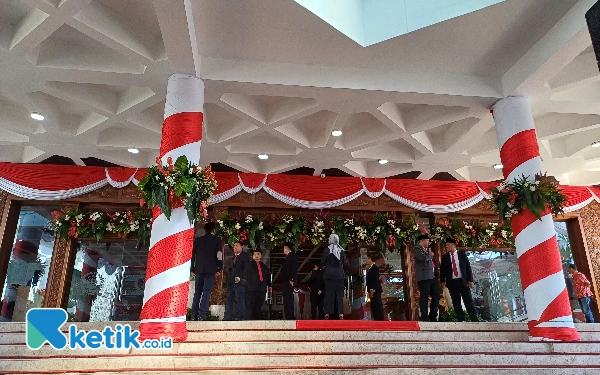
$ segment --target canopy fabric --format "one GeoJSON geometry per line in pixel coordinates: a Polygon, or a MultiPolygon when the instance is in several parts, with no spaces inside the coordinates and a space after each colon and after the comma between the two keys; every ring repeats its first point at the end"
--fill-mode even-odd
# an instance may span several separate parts
{"type": "MultiPolygon", "coordinates": [[[[332,208],[348,203],[364,194],[372,198],[376,198],[384,194],[401,204],[419,211],[437,213],[448,213],[460,211],[473,206],[484,199],[491,199],[491,191],[499,185],[497,182],[471,182],[395,179],[377,179],[353,177],[328,177],[273,174],[269,175],[250,173],[216,172],[218,187],[209,203],[214,204],[222,202],[243,191],[253,195],[262,190],[282,202],[295,207],[314,209],[332,208]]],[[[59,200],[79,196],[100,188],[108,184],[116,188],[123,188],[132,183],[137,185],[146,173],[143,169],[112,167],[61,166],[57,165],[0,163],[0,188],[14,195],[28,199],[51,200],[59,200]]],[[[600,202],[600,189],[593,187],[569,186],[560,186],[567,199],[566,212],[576,211],[595,201],[600,202]]]]}

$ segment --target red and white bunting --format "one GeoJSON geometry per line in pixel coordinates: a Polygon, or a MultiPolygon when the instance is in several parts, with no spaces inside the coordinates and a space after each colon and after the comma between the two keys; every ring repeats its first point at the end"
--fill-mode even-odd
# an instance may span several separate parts
{"type": "MultiPolygon", "coordinates": [[[[406,206],[423,212],[448,213],[459,211],[473,206],[482,200],[491,200],[491,191],[500,185],[496,182],[471,182],[345,177],[328,177],[322,178],[318,176],[272,175],[249,173],[215,172],[218,186],[208,204],[216,204],[224,201],[243,191],[249,194],[255,194],[263,190],[276,199],[292,206],[313,209],[333,208],[352,201],[363,194],[375,198],[385,195],[406,206]]],[[[0,189],[5,190],[14,195],[29,199],[48,200],[58,200],[70,198],[88,193],[108,185],[122,189],[132,183],[137,186],[145,174],[145,169],[110,167],[52,166],[36,164],[22,164],[0,163],[0,189]]],[[[562,191],[568,197],[564,212],[572,212],[580,209],[595,201],[600,202],[600,189],[593,187],[571,186],[562,186],[562,191]]]]}

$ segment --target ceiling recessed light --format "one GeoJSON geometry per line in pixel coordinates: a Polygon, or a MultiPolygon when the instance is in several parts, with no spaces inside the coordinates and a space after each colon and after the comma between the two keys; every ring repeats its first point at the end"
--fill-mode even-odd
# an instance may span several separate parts
{"type": "Polygon", "coordinates": [[[503,169],[503,165],[501,164],[495,164],[494,163],[493,168],[498,170],[503,169]]]}
{"type": "Polygon", "coordinates": [[[333,130],[331,134],[333,135],[331,136],[337,137],[341,136],[343,134],[341,130],[333,130]]]}
{"type": "Polygon", "coordinates": [[[385,159],[381,159],[380,161],[379,159],[379,164],[387,164],[388,162],[389,161],[385,159]]]}
{"type": "Polygon", "coordinates": [[[262,160],[266,160],[270,157],[266,154],[260,154],[259,153],[258,158],[262,160]]]}
{"type": "Polygon", "coordinates": [[[40,113],[38,112],[34,112],[30,114],[31,118],[35,120],[40,121],[44,120],[46,118],[40,113]]]}
{"type": "Polygon", "coordinates": [[[128,148],[128,152],[135,154],[138,154],[140,151],[136,148],[128,148]]]}
{"type": "Polygon", "coordinates": [[[593,143],[592,144],[591,146],[595,148],[600,147],[600,141],[597,141],[593,143]]]}

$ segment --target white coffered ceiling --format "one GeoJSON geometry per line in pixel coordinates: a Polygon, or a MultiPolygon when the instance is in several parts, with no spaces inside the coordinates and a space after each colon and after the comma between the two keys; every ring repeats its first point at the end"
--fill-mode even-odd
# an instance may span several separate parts
{"type": "Polygon", "coordinates": [[[313,168],[316,175],[333,167],[356,176],[385,177],[420,171],[419,178],[428,179],[442,172],[461,180],[494,180],[502,177],[492,166],[500,161],[490,106],[501,97],[518,94],[531,97],[545,169],[562,182],[572,184],[600,184],[600,149],[590,145],[600,139],[600,75],[583,15],[596,0],[509,0],[366,47],[361,46],[293,0],[0,0],[0,161],[36,163],[55,155],[66,157],[81,165],[90,157],[125,166],[144,167],[152,164],[159,149],[167,76],[178,71],[199,75],[206,83],[205,127],[201,163],[221,163],[242,171],[278,173],[302,167],[313,168]],[[30,112],[41,112],[46,120],[38,122],[30,118],[30,112]],[[332,130],[342,130],[342,137],[331,137],[332,130]],[[257,154],[269,154],[269,160],[259,160],[257,154]],[[140,154],[126,151],[135,146],[140,154]],[[381,158],[390,161],[384,165],[377,163],[381,158]]]}

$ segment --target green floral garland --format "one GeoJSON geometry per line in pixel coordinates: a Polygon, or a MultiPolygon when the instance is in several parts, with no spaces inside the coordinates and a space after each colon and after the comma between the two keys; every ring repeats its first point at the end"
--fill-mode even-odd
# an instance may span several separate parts
{"type": "Polygon", "coordinates": [[[151,208],[158,206],[165,216],[170,219],[172,208],[183,205],[187,212],[188,218],[191,224],[197,220],[204,221],[207,216],[207,203],[217,188],[217,182],[214,175],[209,166],[202,168],[189,162],[186,156],[179,156],[174,164],[171,156],[167,160],[167,165],[163,166],[159,158],[156,159],[157,165],[149,168],[145,177],[140,181],[138,188],[143,194],[145,203],[151,208]]]}
{"type": "Polygon", "coordinates": [[[560,192],[560,188],[554,180],[544,175],[538,174],[532,183],[528,177],[523,176],[515,179],[512,183],[503,183],[496,189],[492,191],[492,203],[493,207],[499,214],[500,220],[505,220],[527,209],[540,220],[543,212],[548,208],[554,216],[564,214],[563,207],[567,201],[566,197],[560,192]]]}
{"type": "Polygon", "coordinates": [[[225,216],[217,221],[216,235],[226,238],[231,246],[237,241],[248,241],[253,248],[259,242],[272,246],[288,242],[294,243],[295,248],[301,243],[309,241],[316,245],[327,242],[331,233],[336,233],[340,238],[340,245],[345,248],[348,244],[365,245],[371,245],[378,244],[383,251],[398,251],[403,243],[414,244],[418,236],[427,231],[417,216],[409,215],[400,217],[386,214],[376,214],[373,218],[330,216],[326,214],[321,214],[310,217],[287,215],[269,215],[265,216],[243,215],[225,216]]]}
{"type": "Polygon", "coordinates": [[[454,218],[442,218],[437,220],[435,225],[432,229],[430,237],[432,242],[437,243],[443,243],[449,238],[455,239],[459,247],[468,247],[473,250],[482,249],[515,248],[511,224],[509,220],[505,220],[499,223],[490,222],[483,220],[478,220],[460,221],[454,218]]]}
{"type": "Polygon", "coordinates": [[[49,227],[57,232],[60,239],[75,238],[94,238],[99,241],[104,238],[114,235],[124,239],[134,234],[138,237],[138,246],[149,239],[151,226],[149,213],[145,210],[128,211],[119,211],[111,213],[99,210],[95,210],[83,212],[76,207],[68,207],[61,210],[52,212],[53,219],[50,223],[49,227]]]}

